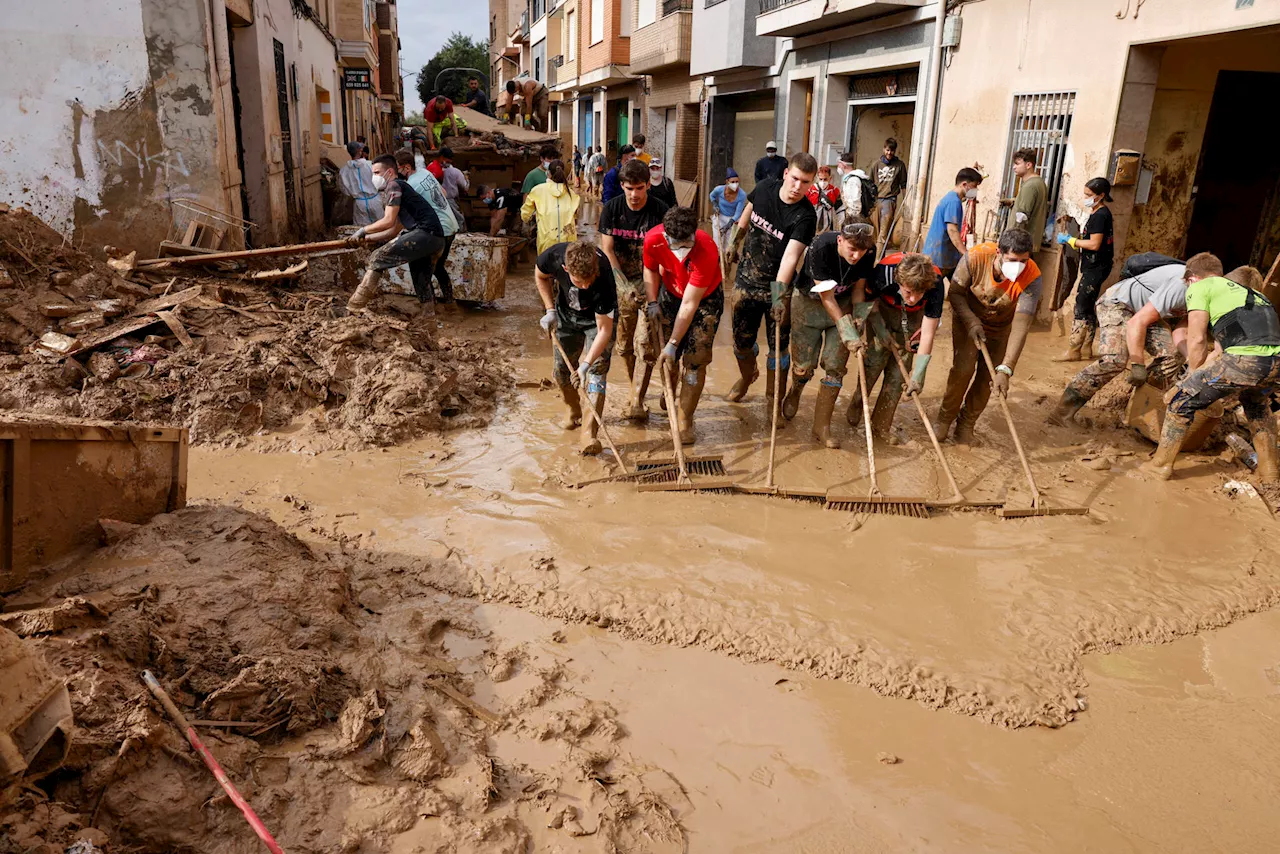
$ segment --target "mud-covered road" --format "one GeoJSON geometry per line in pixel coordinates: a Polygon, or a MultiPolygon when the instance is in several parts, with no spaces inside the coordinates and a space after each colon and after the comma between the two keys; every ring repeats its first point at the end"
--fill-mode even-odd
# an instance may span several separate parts
{"type": "MultiPolygon", "coordinates": [[[[576,435],[560,430],[548,346],[537,334],[538,300],[528,274],[510,277],[500,311],[442,311],[441,337],[515,336],[517,393],[487,427],[385,449],[312,455],[192,448],[190,494],[197,501],[234,503],[271,516],[299,535],[422,560],[464,579],[492,636],[560,660],[576,693],[614,707],[629,755],[678,779],[689,802],[677,812],[692,852],[1265,851],[1275,848],[1280,685],[1280,572],[1273,522],[1259,503],[1226,497],[1220,485],[1242,472],[1224,457],[1190,456],[1172,483],[1151,483],[1132,474],[1151,446],[1114,426],[1115,414],[1102,412],[1095,430],[1044,428],[1043,419],[1072,367],[1048,362],[1062,340],[1039,328],[1031,337],[1010,398],[1035,474],[1051,503],[1088,505],[1091,516],[1005,521],[974,511],[921,520],[825,511],[818,505],[764,496],[643,493],[620,483],[573,490],[567,484],[609,472],[608,461],[578,457],[576,435]]],[[[734,479],[763,482],[767,450],[762,383],[739,405],[724,401],[734,376],[726,313],[698,418],[700,453],[722,453],[734,479]]],[[[821,449],[808,438],[814,389],[807,390],[797,419],[780,434],[777,480],[781,486],[866,489],[863,443],[836,409],[841,451],[821,449]]],[[[1027,503],[1027,489],[995,405],[979,420],[980,447],[945,447],[967,496],[1027,503]]],[[[885,493],[946,497],[946,486],[913,407],[904,400],[896,423],[908,442],[876,449],[885,493]]],[[[622,422],[626,374],[615,359],[605,418],[625,457],[669,447],[665,418],[651,393],[648,427],[622,422]]],[[[951,360],[947,320],[924,398],[932,415],[951,360]]]]}

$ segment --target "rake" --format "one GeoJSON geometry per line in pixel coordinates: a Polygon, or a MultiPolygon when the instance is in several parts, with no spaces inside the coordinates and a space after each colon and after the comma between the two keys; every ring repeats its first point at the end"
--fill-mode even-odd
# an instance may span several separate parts
{"type": "MultiPolygon", "coordinates": [[[[999,402],[1031,492],[1032,500],[1030,508],[1019,508],[1003,506],[996,513],[1001,518],[1023,518],[1068,515],[1088,515],[1089,511],[1088,507],[1066,507],[1050,508],[1045,506],[1041,495],[1033,476],[1010,410],[1007,402],[1003,395],[995,393],[999,402]]],[[[995,378],[996,371],[985,342],[979,341],[978,345],[984,359],[990,377],[995,378]]]]}
{"type": "Polygon", "coordinates": [[[917,518],[928,518],[930,514],[928,500],[915,498],[886,498],[880,491],[877,478],[869,401],[870,393],[866,377],[864,352],[860,349],[856,355],[858,365],[870,484],[869,494],[864,496],[829,494],[826,499],[826,509],[860,513],[895,515],[917,518]]]}
{"type": "MultiPolygon", "coordinates": [[[[624,460],[609,435],[602,418],[596,411],[589,396],[579,392],[584,404],[581,408],[588,412],[591,418],[595,420],[599,432],[610,450],[618,461],[623,475],[630,474],[624,460]]],[[[556,336],[554,329],[549,332],[549,337],[555,349],[559,354],[568,370],[573,371],[572,364],[563,347],[556,336]]]]}

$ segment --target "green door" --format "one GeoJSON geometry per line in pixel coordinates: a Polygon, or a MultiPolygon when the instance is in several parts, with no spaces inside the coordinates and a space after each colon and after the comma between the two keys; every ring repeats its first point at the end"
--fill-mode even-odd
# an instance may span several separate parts
{"type": "Polygon", "coordinates": [[[618,138],[618,149],[630,142],[630,137],[628,125],[628,101],[622,101],[618,103],[617,112],[617,122],[616,122],[618,138]]]}

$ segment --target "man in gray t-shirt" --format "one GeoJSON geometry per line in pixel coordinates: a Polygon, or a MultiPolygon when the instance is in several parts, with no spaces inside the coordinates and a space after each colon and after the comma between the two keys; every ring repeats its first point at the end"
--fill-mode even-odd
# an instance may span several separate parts
{"type": "Polygon", "coordinates": [[[1081,371],[1069,382],[1058,405],[1048,418],[1049,423],[1062,426],[1101,389],[1128,367],[1130,385],[1136,388],[1146,383],[1149,373],[1144,354],[1155,356],[1151,366],[1161,374],[1172,375],[1185,360],[1186,290],[1190,283],[1210,276],[1221,275],[1222,263],[1209,253],[1200,253],[1185,264],[1173,264],[1159,267],[1137,276],[1122,280],[1107,290],[1097,304],[1099,358],[1081,371]]]}

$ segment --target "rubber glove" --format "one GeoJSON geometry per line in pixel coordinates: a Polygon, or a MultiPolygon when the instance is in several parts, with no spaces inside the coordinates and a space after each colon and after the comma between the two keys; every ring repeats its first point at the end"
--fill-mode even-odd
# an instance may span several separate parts
{"type": "Polygon", "coordinates": [[[997,372],[994,376],[992,382],[993,391],[998,394],[1003,398],[1007,397],[1010,383],[1010,376],[1001,372],[997,372]]]}
{"type": "Polygon", "coordinates": [[[557,324],[556,317],[556,308],[549,308],[545,313],[539,322],[544,332],[550,333],[555,329],[557,324]]]}
{"type": "Polygon", "coordinates": [[[908,390],[908,393],[913,395],[921,393],[925,379],[928,366],[931,359],[931,354],[916,354],[913,359],[913,363],[908,390]]]}
{"type": "Polygon", "coordinates": [[[659,303],[655,300],[647,303],[645,310],[648,320],[655,323],[659,320],[660,314],[659,303]]]}
{"type": "Polygon", "coordinates": [[[969,336],[975,344],[984,343],[986,340],[985,332],[982,326],[980,324],[969,328],[968,331],[969,336]]]}
{"type": "Polygon", "coordinates": [[[571,383],[576,388],[580,388],[586,385],[586,376],[590,367],[590,363],[584,360],[580,362],[577,371],[571,377],[571,383]]]}
{"type": "Polygon", "coordinates": [[[1128,382],[1133,388],[1138,388],[1146,384],[1149,376],[1149,370],[1147,365],[1143,363],[1133,363],[1130,367],[1130,372],[1128,378],[1128,382]]]}
{"type": "Polygon", "coordinates": [[[350,244],[358,244],[364,240],[367,232],[367,227],[360,227],[353,234],[346,238],[346,242],[350,244]]]}
{"type": "Polygon", "coordinates": [[[850,353],[855,354],[864,348],[865,344],[851,315],[843,315],[837,323],[837,330],[840,338],[850,353]]]}
{"type": "Polygon", "coordinates": [[[788,289],[788,284],[775,280],[770,285],[771,293],[772,315],[775,322],[781,323],[784,317],[786,300],[788,289]]]}
{"type": "Polygon", "coordinates": [[[745,239],[746,233],[740,227],[736,221],[731,228],[729,236],[728,246],[725,253],[726,265],[738,262],[740,258],[741,245],[745,239]]]}
{"type": "Polygon", "coordinates": [[[674,365],[677,357],[677,345],[669,342],[664,347],[661,354],[661,358],[668,363],[669,366],[674,365]]]}
{"type": "Polygon", "coordinates": [[[1069,235],[1063,233],[1059,233],[1056,237],[1056,241],[1058,245],[1067,245],[1070,239],[1069,235]]]}

